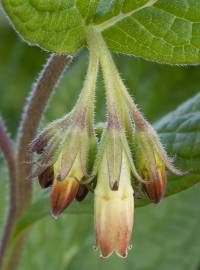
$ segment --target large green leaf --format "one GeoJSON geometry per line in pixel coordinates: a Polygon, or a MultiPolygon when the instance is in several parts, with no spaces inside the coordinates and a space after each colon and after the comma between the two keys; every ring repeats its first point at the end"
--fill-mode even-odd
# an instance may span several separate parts
{"type": "Polygon", "coordinates": [[[85,42],[85,30],[88,25],[93,25],[98,31],[102,31],[110,49],[119,52],[146,58],[155,61],[180,64],[194,64],[200,62],[200,2],[193,0],[184,1],[164,0],[115,0],[111,1],[99,0],[92,1],[88,0],[77,1],[73,0],[52,1],[22,0],[2,0],[3,5],[14,26],[24,39],[33,44],[37,44],[45,49],[56,52],[75,53],[85,42]]]}
{"type": "MultiPolygon", "coordinates": [[[[180,192],[191,187],[200,181],[200,105],[200,93],[194,97],[179,107],[179,108],[162,119],[155,125],[160,135],[161,139],[165,144],[168,151],[171,155],[176,154],[177,165],[184,171],[189,171],[185,176],[181,177],[170,175],[168,183],[167,196],[180,192]]],[[[32,205],[30,209],[27,210],[17,225],[14,234],[14,238],[25,229],[32,224],[49,214],[49,200],[43,198],[32,205]]],[[[65,213],[91,213],[93,208],[91,203],[91,199],[87,199],[85,202],[72,205],[65,213]]],[[[136,207],[145,205],[151,203],[146,197],[136,200],[136,207]]]]}
{"type": "Polygon", "coordinates": [[[2,2],[4,7],[16,29],[24,39],[33,44],[37,44],[43,48],[50,51],[74,53],[84,42],[85,36],[84,28],[85,24],[92,14],[96,6],[96,1],[83,0],[85,1],[66,0],[56,1],[52,0],[48,1],[29,0],[31,1],[23,0],[3,0],[2,2]]]}
{"type": "Polygon", "coordinates": [[[130,5],[129,2],[133,3],[134,1],[127,1],[119,12],[119,14],[104,23],[103,28],[109,24],[111,27],[104,31],[104,36],[108,44],[109,48],[115,51],[130,54],[137,56],[141,56],[148,59],[161,62],[171,63],[194,64],[200,62],[200,2],[193,0],[184,1],[164,0],[159,0],[155,1],[148,1],[145,8],[139,8],[139,10],[134,10],[128,9],[128,13],[126,13],[126,5],[130,5]],[[120,19],[123,13],[124,19],[120,19]]]}
{"type": "Polygon", "coordinates": [[[168,191],[169,194],[178,192],[191,186],[200,181],[200,93],[195,96],[180,106],[175,111],[170,113],[165,117],[158,122],[155,126],[159,133],[162,141],[167,148],[168,152],[175,156],[177,165],[184,170],[189,172],[183,177],[179,178],[175,176],[171,176],[168,191]]]}

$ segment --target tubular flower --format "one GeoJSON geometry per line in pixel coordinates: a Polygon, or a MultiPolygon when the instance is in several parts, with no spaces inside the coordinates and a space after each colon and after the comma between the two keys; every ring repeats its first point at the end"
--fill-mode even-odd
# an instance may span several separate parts
{"type": "MultiPolygon", "coordinates": [[[[80,182],[84,175],[82,171],[81,166],[80,155],[78,154],[69,172],[63,181],[62,181],[55,179],[53,183],[52,191],[51,196],[51,201],[52,213],[54,217],[56,217],[63,212],[63,211],[75,198],[77,194],[79,188],[80,182]]],[[[59,160],[55,163],[54,167],[54,171],[59,175],[60,171],[60,162],[59,160]]]]}
{"type": "Polygon", "coordinates": [[[101,257],[106,258],[114,252],[119,256],[125,258],[131,243],[134,215],[134,199],[142,189],[153,202],[157,203],[163,198],[166,188],[166,169],[178,175],[183,175],[180,171],[176,169],[167,155],[155,131],[144,118],[129,94],[117,70],[101,33],[89,25],[86,30],[86,39],[90,53],[88,69],[84,85],[78,100],[70,113],[64,117],[51,123],[30,145],[30,153],[37,153],[36,168],[31,177],[38,177],[40,186],[44,188],[51,187],[51,202],[52,214],[56,219],[73,200],[82,201],[90,190],[94,190],[94,217],[96,241],[96,246],[100,251],[101,257]],[[105,84],[107,109],[107,123],[94,128],[94,112],[95,90],[97,74],[100,63],[105,84]],[[97,147],[95,131],[100,142],[97,147]]]}
{"type": "Polygon", "coordinates": [[[78,195],[80,184],[84,186],[83,179],[84,178],[88,177],[89,164],[88,159],[88,154],[95,150],[96,144],[96,140],[94,135],[89,133],[87,127],[84,114],[79,114],[74,116],[71,121],[66,121],[66,118],[51,124],[35,139],[31,145],[31,151],[39,153],[39,158],[37,162],[37,167],[32,177],[38,176],[39,182],[43,189],[52,185],[51,201],[52,213],[54,217],[58,216],[78,195]],[[54,133],[52,130],[52,125],[53,127],[54,133]]]}
{"type": "Polygon", "coordinates": [[[74,199],[81,200],[86,196],[88,191],[84,181],[86,178],[90,178],[90,172],[93,166],[93,161],[96,150],[96,139],[94,131],[94,105],[95,89],[99,63],[99,61],[95,50],[91,49],[89,56],[89,62],[85,81],[79,97],[71,112],[62,118],[49,124],[36,138],[30,145],[30,149],[31,153],[36,153],[40,156],[36,162],[37,166],[35,171],[30,177],[39,177],[39,183],[43,189],[52,185],[51,201],[52,213],[54,217],[58,216],[74,199]]]}
{"type": "Polygon", "coordinates": [[[134,201],[133,196],[133,189],[131,185],[130,178],[130,172],[129,163],[127,159],[126,155],[123,151],[122,158],[118,190],[111,190],[109,182],[109,169],[107,160],[105,154],[102,160],[98,172],[97,185],[95,189],[95,205],[94,207],[95,211],[94,216],[95,222],[96,240],[96,244],[101,252],[101,256],[105,258],[108,257],[115,251],[117,255],[122,257],[126,257],[128,253],[128,248],[130,244],[133,224],[134,201]]]}
{"type": "Polygon", "coordinates": [[[96,236],[96,245],[100,250],[102,258],[109,257],[113,252],[122,257],[126,257],[128,253],[128,248],[130,244],[133,222],[134,203],[133,190],[131,183],[131,166],[128,153],[126,146],[127,142],[119,123],[119,120],[116,115],[109,114],[108,126],[103,133],[96,162],[97,180],[97,184],[95,190],[94,215],[96,236]]]}
{"type": "Polygon", "coordinates": [[[54,180],[51,196],[51,202],[52,214],[55,218],[62,213],[67,206],[74,200],[78,191],[79,186],[79,182],[76,178],[72,177],[67,177],[66,179],[61,182],[61,181],[54,180]]]}
{"type": "Polygon", "coordinates": [[[146,193],[151,200],[156,203],[160,202],[160,200],[164,197],[166,188],[167,180],[166,173],[166,169],[177,175],[182,175],[183,173],[177,169],[175,167],[170,160],[161,144],[157,135],[153,129],[149,126],[142,129],[136,128],[133,138],[134,154],[137,169],[141,176],[145,181],[143,184],[143,188],[146,193]]]}

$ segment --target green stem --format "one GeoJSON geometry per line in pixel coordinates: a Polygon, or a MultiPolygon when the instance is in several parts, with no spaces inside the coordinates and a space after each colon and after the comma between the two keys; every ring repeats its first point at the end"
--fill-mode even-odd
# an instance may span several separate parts
{"type": "Polygon", "coordinates": [[[31,189],[32,191],[31,183],[27,179],[31,172],[32,165],[29,163],[24,163],[27,161],[31,161],[32,156],[29,156],[28,147],[30,143],[34,138],[36,134],[42,115],[45,109],[49,99],[56,85],[66,66],[71,63],[72,57],[68,55],[60,55],[52,54],[35,84],[26,104],[18,134],[18,146],[17,153],[18,171],[19,181],[18,185],[20,188],[18,191],[18,196],[20,199],[21,204],[19,207],[21,211],[31,199],[31,189]]]}
{"type": "Polygon", "coordinates": [[[101,35],[100,33],[96,32],[93,28],[89,28],[87,34],[88,43],[90,43],[91,48],[93,47],[94,49],[98,54],[102,68],[106,86],[106,92],[108,107],[111,106],[113,106],[114,102],[113,97],[114,81],[113,80],[112,82],[110,70],[111,72],[110,65],[111,61],[112,63],[112,58],[101,35]]]}
{"type": "MultiPolygon", "coordinates": [[[[122,96],[125,104],[126,104],[129,110],[130,111],[136,125],[138,127],[142,129],[145,129],[148,125],[147,121],[144,118],[138,109],[137,106],[132,98],[128,92],[127,89],[119,75],[120,74],[115,74],[117,75],[115,79],[116,88],[119,94],[119,96],[122,96]]],[[[116,70],[116,67],[115,68],[116,70]]]]}
{"type": "Polygon", "coordinates": [[[83,112],[81,112],[85,114],[86,123],[89,131],[89,135],[94,133],[94,111],[95,95],[95,91],[97,78],[99,62],[98,55],[95,49],[89,45],[89,62],[85,81],[84,82],[83,88],[81,92],[77,102],[74,108],[75,113],[80,111],[80,108],[83,108],[83,112]]]}
{"type": "Polygon", "coordinates": [[[127,113],[124,108],[127,107],[131,113],[136,125],[143,127],[147,125],[147,123],[139,111],[137,107],[127,90],[119,74],[115,64],[104,40],[100,32],[98,32],[93,28],[88,28],[88,40],[91,40],[93,47],[95,47],[99,54],[100,61],[104,75],[107,92],[107,96],[108,108],[116,107],[119,115],[121,119],[127,119],[127,113]]]}

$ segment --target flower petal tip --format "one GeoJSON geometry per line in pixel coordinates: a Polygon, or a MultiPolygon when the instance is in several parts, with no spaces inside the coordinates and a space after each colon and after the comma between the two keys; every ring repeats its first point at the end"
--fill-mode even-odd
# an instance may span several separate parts
{"type": "Polygon", "coordinates": [[[150,200],[156,204],[157,204],[161,201],[165,194],[166,186],[165,180],[163,183],[161,180],[157,180],[154,182],[148,183],[142,187],[144,187],[145,194],[146,193],[150,200]]]}
{"type": "Polygon", "coordinates": [[[70,178],[66,178],[64,181],[60,182],[56,180],[54,181],[51,196],[51,206],[53,215],[57,216],[63,212],[75,198],[79,187],[79,184],[77,180],[72,177],[68,177],[70,178]]]}
{"type": "Polygon", "coordinates": [[[100,253],[100,258],[103,259],[107,259],[112,256],[113,252],[114,251],[107,252],[109,253],[102,251],[100,253]]]}
{"type": "Polygon", "coordinates": [[[128,251],[126,248],[126,250],[122,252],[118,251],[115,251],[115,252],[117,256],[123,259],[126,259],[128,255],[128,251]]]}
{"type": "Polygon", "coordinates": [[[58,213],[56,213],[52,211],[51,214],[52,217],[56,220],[58,220],[58,218],[60,214],[58,213]]]}

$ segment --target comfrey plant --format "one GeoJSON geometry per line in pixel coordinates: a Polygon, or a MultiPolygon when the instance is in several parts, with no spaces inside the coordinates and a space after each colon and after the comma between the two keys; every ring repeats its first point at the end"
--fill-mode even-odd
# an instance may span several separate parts
{"type": "Polygon", "coordinates": [[[55,218],[64,211],[75,198],[79,198],[79,193],[87,195],[88,191],[94,189],[94,214],[96,237],[96,244],[100,251],[102,257],[109,257],[113,252],[122,257],[127,257],[128,249],[131,244],[131,236],[133,224],[134,208],[134,194],[135,186],[140,186],[140,192],[145,192],[152,201],[157,203],[164,197],[166,186],[166,168],[178,175],[182,175],[182,172],[175,168],[160,142],[155,130],[143,117],[132,99],[129,95],[113,61],[112,57],[101,35],[91,27],[87,31],[87,38],[89,53],[89,65],[84,85],[79,98],[72,111],[62,118],[51,123],[34,139],[30,145],[31,154],[35,152],[40,156],[36,161],[37,167],[32,177],[38,176],[39,182],[42,188],[52,186],[51,201],[52,214],[55,218]],[[102,70],[105,84],[107,105],[107,122],[104,126],[99,143],[96,138],[94,122],[94,104],[95,88],[99,63],[102,70]]]}
{"type": "Polygon", "coordinates": [[[96,246],[103,258],[108,257],[114,252],[121,257],[127,257],[131,244],[134,216],[134,206],[143,205],[150,202],[159,203],[163,197],[191,187],[199,181],[199,164],[198,160],[200,145],[198,137],[199,131],[199,96],[187,102],[163,120],[156,128],[163,136],[170,154],[177,154],[183,171],[192,170],[192,173],[180,178],[175,177],[183,175],[182,171],[176,168],[163,146],[155,129],[143,116],[127,89],[112,58],[111,51],[141,57],[152,61],[171,64],[199,64],[200,25],[199,23],[200,5],[189,0],[186,7],[184,1],[170,1],[154,0],[128,1],[80,0],[50,1],[0,0],[2,7],[11,23],[23,39],[52,53],[48,61],[36,82],[27,101],[19,128],[16,146],[8,134],[4,122],[0,120],[0,147],[8,164],[9,174],[9,209],[0,247],[0,268],[4,270],[15,270],[28,232],[24,229],[44,216],[43,210],[32,207],[33,179],[38,178],[41,188],[49,188],[51,211],[55,219],[75,200],[82,201],[94,196],[94,218],[96,241],[96,246]],[[61,118],[52,122],[37,135],[39,124],[51,95],[63,73],[83,46],[88,47],[89,57],[87,73],[79,97],[72,110],[61,118]],[[95,92],[99,69],[101,69],[104,81],[107,110],[105,123],[95,123],[95,92]],[[170,178],[167,183],[168,171],[176,178],[170,178]],[[196,136],[194,142],[191,133],[196,136]]]}

